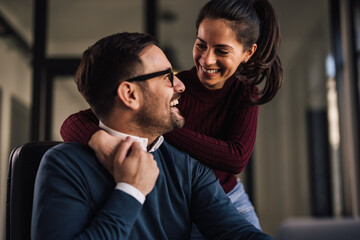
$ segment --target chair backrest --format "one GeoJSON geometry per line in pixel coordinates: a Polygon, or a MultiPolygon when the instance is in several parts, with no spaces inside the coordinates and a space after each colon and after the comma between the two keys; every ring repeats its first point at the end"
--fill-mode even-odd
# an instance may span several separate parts
{"type": "Polygon", "coordinates": [[[23,145],[16,148],[11,152],[9,160],[9,167],[7,183],[6,215],[6,240],[20,240],[30,239],[30,235],[32,211],[33,197],[34,184],[39,165],[43,155],[46,151],[61,142],[36,142],[23,145]]]}

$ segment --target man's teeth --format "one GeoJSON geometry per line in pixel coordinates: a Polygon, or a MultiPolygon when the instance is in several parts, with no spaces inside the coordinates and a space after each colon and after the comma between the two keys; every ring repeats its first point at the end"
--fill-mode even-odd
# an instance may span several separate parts
{"type": "Polygon", "coordinates": [[[219,71],[219,69],[214,70],[208,69],[206,69],[202,67],[202,70],[206,73],[213,74],[219,71]]]}
{"type": "Polygon", "coordinates": [[[175,101],[170,102],[170,107],[176,106],[179,102],[178,100],[173,100],[175,101]]]}

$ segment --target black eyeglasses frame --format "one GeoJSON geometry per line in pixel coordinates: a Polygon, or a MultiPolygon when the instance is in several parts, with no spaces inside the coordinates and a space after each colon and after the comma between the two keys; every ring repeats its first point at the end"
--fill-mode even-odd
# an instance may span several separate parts
{"type": "MultiPolygon", "coordinates": [[[[164,75],[166,74],[170,74],[169,77],[170,83],[171,81],[171,85],[173,88],[174,73],[172,68],[170,68],[168,69],[156,72],[143,75],[142,75],[125,80],[125,81],[129,82],[138,81],[142,81],[149,80],[149,79],[164,75]]],[[[114,95],[117,95],[117,88],[114,92],[114,95]]]]}

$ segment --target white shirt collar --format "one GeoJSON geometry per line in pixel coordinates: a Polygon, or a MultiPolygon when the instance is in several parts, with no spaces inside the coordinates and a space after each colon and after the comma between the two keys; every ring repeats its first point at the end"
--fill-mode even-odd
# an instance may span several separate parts
{"type": "MultiPolygon", "coordinates": [[[[136,136],[131,135],[119,132],[106,126],[106,125],[101,122],[103,121],[99,121],[99,127],[106,131],[107,132],[111,135],[117,137],[124,138],[128,136],[138,142],[145,151],[147,151],[148,140],[147,138],[143,138],[136,136]]],[[[151,148],[148,152],[153,152],[157,150],[160,147],[164,140],[164,137],[161,135],[156,139],[151,148]]]]}

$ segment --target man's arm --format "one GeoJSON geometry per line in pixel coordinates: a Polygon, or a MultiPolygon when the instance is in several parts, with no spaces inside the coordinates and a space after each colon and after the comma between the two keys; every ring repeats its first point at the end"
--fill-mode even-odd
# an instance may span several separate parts
{"type": "MultiPolygon", "coordinates": [[[[88,151],[79,151],[79,144],[77,150],[73,151],[74,143],[50,150],[45,156],[40,166],[35,185],[32,224],[32,239],[127,239],[142,207],[141,203],[125,192],[114,189],[114,183],[111,177],[97,161],[93,161],[94,155],[88,151]]],[[[127,157],[126,154],[132,144],[126,142],[120,146],[119,152],[125,152],[117,154],[117,158],[125,157],[117,160],[118,168],[121,165],[128,170],[124,174],[130,179],[136,178],[137,187],[145,196],[153,188],[157,175],[152,179],[141,178],[136,169],[126,165],[135,163],[143,168],[149,168],[149,162],[153,166],[151,160],[147,159],[147,155],[137,151],[132,151],[127,157]]]]}
{"type": "Polygon", "coordinates": [[[208,239],[225,239],[238,240],[242,239],[251,240],[268,240],[273,239],[256,228],[242,217],[226,195],[211,169],[196,161],[194,164],[193,185],[191,207],[191,215],[194,222],[198,227],[204,236],[208,239]]]}

